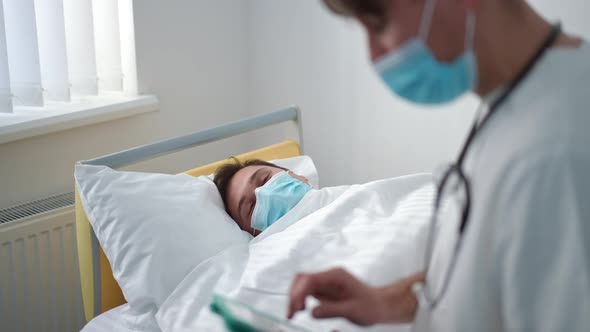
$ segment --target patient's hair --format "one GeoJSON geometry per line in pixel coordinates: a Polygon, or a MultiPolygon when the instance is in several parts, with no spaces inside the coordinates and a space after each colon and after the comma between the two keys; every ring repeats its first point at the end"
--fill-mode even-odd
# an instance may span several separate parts
{"type": "Polygon", "coordinates": [[[387,0],[323,0],[324,4],[333,12],[340,15],[350,17],[359,17],[366,16],[381,17],[384,11],[386,4],[387,0]]]}
{"type": "Polygon", "coordinates": [[[283,170],[287,170],[287,169],[265,161],[257,159],[253,159],[241,162],[233,157],[234,162],[225,164],[219,167],[215,172],[214,178],[214,182],[223,200],[225,206],[227,207],[226,199],[228,186],[231,180],[236,173],[242,169],[249,166],[268,166],[278,168],[283,170]]]}

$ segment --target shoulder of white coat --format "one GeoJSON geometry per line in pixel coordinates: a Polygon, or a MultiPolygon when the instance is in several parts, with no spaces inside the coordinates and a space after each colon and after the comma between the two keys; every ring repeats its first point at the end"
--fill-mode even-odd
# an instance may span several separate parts
{"type": "Polygon", "coordinates": [[[529,149],[531,145],[541,144],[546,145],[562,142],[573,145],[586,145],[590,138],[590,131],[587,127],[590,123],[590,45],[586,44],[578,49],[564,49],[552,50],[516,91],[513,97],[506,104],[507,112],[499,116],[518,127],[520,137],[515,138],[515,144],[519,144],[522,148],[529,149]]]}
{"type": "Polygon", "coordinates": [[[573,194],[575,199],[586,200],[586,197],[581,197],[581,192],[590,195],[590,173],[586,170],[590,169],[590,151],[561,142],[552,144],[533,146],[521,155],[515,157],[509,162],[504,164],[495,183],[494,190],[489,192],[492,196],[489,202],[488,212],[497,211],[493,214],[499,222],[510,224],[514,221],[510,216],[515,216],[514,211],[525,212],[534,206],[549,208],[554,202],[566,199],[566,192],[573,194]],[[546,205],[537,204],[546,199],[546,205]]]}
{"type": "MultiPolygon", "coordinates": [[[[555,106],[547,109],[555,111],[555,115],[564,114],[561,111],[564,107],[566,112],[580,108],[589,108],[588,103],[590,96],[590,44],[585,43],[577,48],[560,48],[551,50],[541,61],[533,71],[523,85],[523,90],[524,94],[532,97],[527,101],[534,104],[545,103],[549,106],[555,106]]],[[[583,112],[583,114],[588,114],[588,112],[583,112]]]]}

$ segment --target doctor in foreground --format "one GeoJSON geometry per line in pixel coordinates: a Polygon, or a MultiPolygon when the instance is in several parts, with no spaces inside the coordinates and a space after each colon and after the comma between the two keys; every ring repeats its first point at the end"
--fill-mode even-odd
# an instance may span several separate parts
{"type": "Polygon", "coordinates": [[[564,33],[559,25],[546,22],[523,0],[324,0],[330,9],[339,14],[356,18],[366,29],[371,57],[377,71],[392,92],[411,102],[435,106],[450,102],[467,93],[474,92],[482,99],[482,105],[457,160],[437,176],[438,189],[423,270],[389,285],[367,285],[343,269],[297,275],[290,290],[289,317],[305,308],[307,295],[320,300],[311,313],[317,318],[342,317],[360,325],[383,323],[412,323],[416,331],[590,331],[590,148],[590,45],[581,39],[564,33]]]}

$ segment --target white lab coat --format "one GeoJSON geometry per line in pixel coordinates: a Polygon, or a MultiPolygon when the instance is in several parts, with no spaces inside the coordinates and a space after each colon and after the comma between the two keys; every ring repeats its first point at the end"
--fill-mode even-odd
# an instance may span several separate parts
{"type": "MultiPolygon", "coordinates": [[[[590,331],[590,45],[586,43],[578,49],[553,49],[547,52],[529,76],[497,112],[473,143],[468,153],[465,169],[472,183],[472,207],[470,221],[448,290],[438,308],[431,312],[423,307],[419,308],[416,326],[417,331],[484,332],[520,331],[555,332],[590,331]]],[[[455,239],[457,224],[443,222],[439,235],[443,240],[437,245],[431,277],[434,283],[443,277],[442,266],[436,264],[436,260],[447,262],[455,239]]]]}

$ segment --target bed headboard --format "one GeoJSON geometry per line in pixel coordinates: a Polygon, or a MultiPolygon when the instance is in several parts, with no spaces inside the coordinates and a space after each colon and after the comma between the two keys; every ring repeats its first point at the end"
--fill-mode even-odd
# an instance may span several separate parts
{"type": "MultiPolygon", "coordinates": [[[[114,278],[110,265],[92,230],[86,214],[79,199],[78,189],[76,187],[76,200],[75,205],[78,257],[85,317],[88,322],[99,314],[126,302],[121,290],[114,278]]],[[[301,129],[300,114],[298,108],[292,107],[287,109],[243,120],[218,127],[124,151],[81,163],[85,164],[104,165],[116,168],[195,146],[204,144],[278,123],[291,120],[297,124],[299,142],[301,142],[301,129]]],[[[241,161],[252,159],[272,160],[292,157],[300,155],[302,150],[301,144],[293,140],[287,140],[280,143],[244,153],[235,157],[241,161]]],[[[211,174],[220,166],[234,159],[230,158],[186,171],[185,173],[195,176],[207,175],[211,174]]]]}

